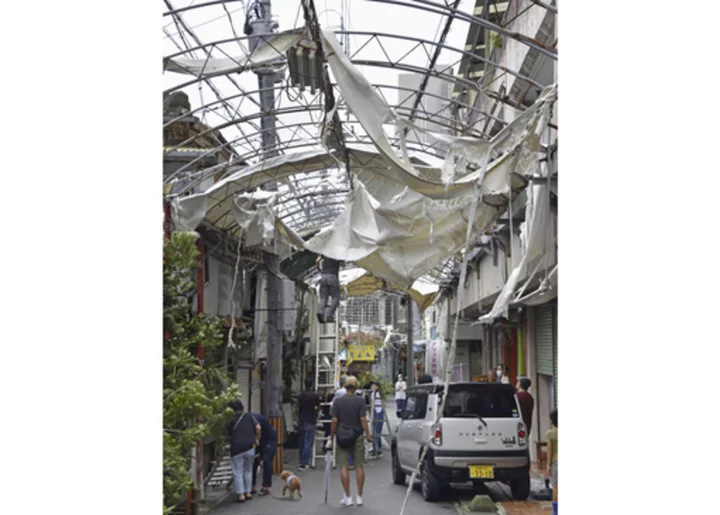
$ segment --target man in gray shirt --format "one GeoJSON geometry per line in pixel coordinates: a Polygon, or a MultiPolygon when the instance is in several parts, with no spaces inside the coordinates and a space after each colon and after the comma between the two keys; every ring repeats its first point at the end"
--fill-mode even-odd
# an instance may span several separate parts
{"type": "Polygon", "coordinates": [[[332,404],[331,409],[332,424],[331,429],[331,437],[337,436],[336,461],[341,466],[341,480],[345,494],[339,504],[346,506],[359,505],[363,504],[362,496],[365,477],[364,470],[364,461],[365,445],[362,437],[363,432],[368,443],[373,441],[367,424],[365,399],[354,394],[360,384],[355,376],[348,376],[345,382],[347,394],[335,399],[332,404]],[[355,467],[358,492],[354,502],[350,493],[350,474],[349,469],[351,456],[355,467]],[[351,441],[342,445],[348,434],[351,436],[351,441]]]}

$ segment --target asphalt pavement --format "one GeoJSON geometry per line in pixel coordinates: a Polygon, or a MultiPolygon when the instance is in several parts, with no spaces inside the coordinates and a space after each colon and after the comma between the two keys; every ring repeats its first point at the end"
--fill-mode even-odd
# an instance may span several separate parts
{"type": "MultiPolygon", "coordinates": [[[[236,503],[232,495],[213,510],[211,515],[306,515],[315,514],[319,515],[332,514],[350,511],[361,511],[366,515],[399,514],[407,487],[394,485],[391,479],[389,451],[383,457],[366,463],[366,478],[363,498],[364,506],[342,507],[339,502],[343,494],[339,468],[332,470],[329,490],[328,503],[324,504],[324,491],[323,486],[324,468],[321,461],[317,461],[317,469],[299,473],[293,459],[286,467],[303,480],[303,499],[290,501],[288,495],[281,497],[282,482],[276,475],[273,479],[272,496],[256,497],[244,503],[236,503]]],[[[436,503],[428,503],[424,501],[416,486],[410,497],[405,513],[412,515],[450,514],[455,515],[456,511],[452,500],[436,503]]],[[[356,495],[355,473],[351,471],[351,495],[356,495]]]]}
{"type": "MultiPolygon", "coordinates": [[[[342,507],[339,502],[343,494],[339,468],[332,470],[327,504],[324,503],[324,464],[322,459],[318,459],[316,469],[303,472],[297,470],[297,450],[286,450],[286,468],[302,479],[304,493],[303,498],[290,501],[288,495],[282,497],[282,482],[277,475],[273,477],[272,496],[256,497],[252,500],[241,503],[234,501],[235,496],[230,496],[209,511],[211,515],[308,515],[313,514],[322,515],[339,513],[349,511],[361,511],[367,515],[390,515],[399,514],[408,485],[401,486],[392,484],[389,445],[390,439],[388,435],[384,444],[384,454],[382,458],[369,460],[366,464],[366,479],[363,497],[364,506],[342,507]]],[[[405,513],[409,515],[421,515],[456,514],[461,503],[468,503],[476,493],[489,495],[494,502],[501,503],[509,508],[516,503],[508,503],[511,499],[509,489],[506,485],[491,483],[478,490],[460,486],[448,490],[444,499],[435,503],[428,503],[424,501],[416,483],[411,493],[405,513]]],[[[386,402],[386,413],[393,433],[398,422],[395,412],[395,402],[386,402]]],[[[355,496],[356,492],[355,473],[351,471],[351,495],[355,496]]],[[[533,490],[539,487],[540,478],[533,478],[533,490]]]]}

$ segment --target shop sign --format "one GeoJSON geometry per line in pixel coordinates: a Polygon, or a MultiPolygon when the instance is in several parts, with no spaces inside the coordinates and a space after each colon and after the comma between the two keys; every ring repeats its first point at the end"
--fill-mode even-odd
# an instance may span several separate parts
{"type": "Polygon", "coordinates": [[[360,361],[375,362],[375,345],[349,345],[347,348],[347,357],[346,364],[355,361],[360,361]]]}

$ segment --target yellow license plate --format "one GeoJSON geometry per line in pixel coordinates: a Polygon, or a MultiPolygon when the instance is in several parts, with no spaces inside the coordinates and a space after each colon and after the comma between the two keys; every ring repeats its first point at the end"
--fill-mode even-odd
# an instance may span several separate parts
{"type": "Polygon", "coordinates": [[[494,479],[494,471],[493,466],[477,465],[472,465],[469,467],[470,479],[494,479]]]}

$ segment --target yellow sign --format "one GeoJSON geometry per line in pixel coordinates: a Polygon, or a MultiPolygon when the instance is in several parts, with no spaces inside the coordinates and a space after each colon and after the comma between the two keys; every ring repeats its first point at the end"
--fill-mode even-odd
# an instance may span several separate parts
{"type": "Polygon", "coordinates": [[[375,362],[375,349],[374,345],[349,345],[347,348],[347,354],[346,365],[348,365],[353,361],[364,361],[375,362]]]}

